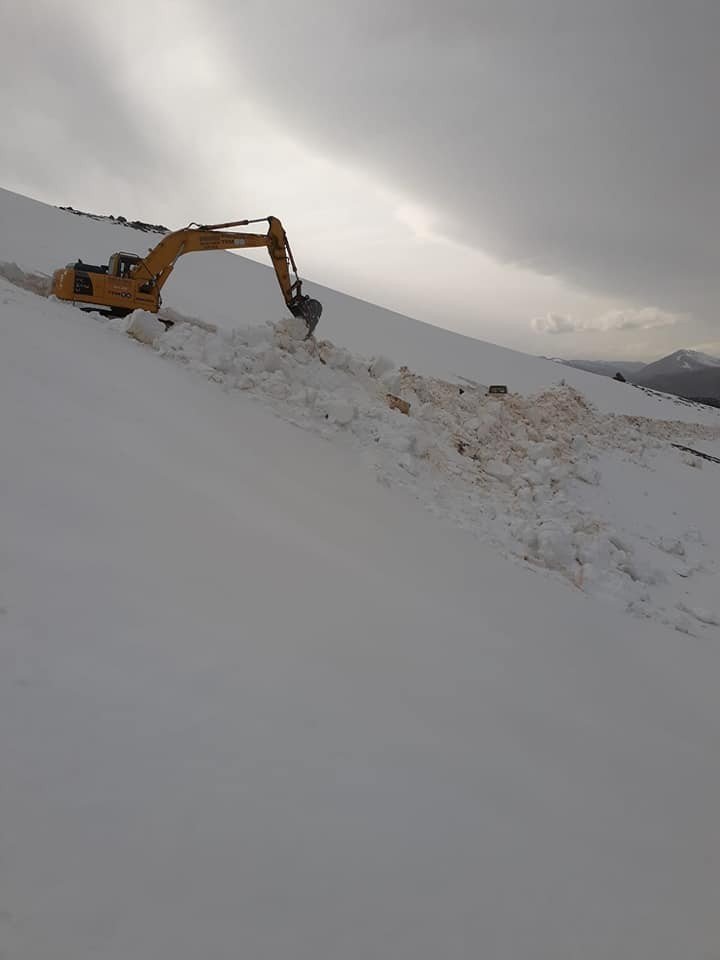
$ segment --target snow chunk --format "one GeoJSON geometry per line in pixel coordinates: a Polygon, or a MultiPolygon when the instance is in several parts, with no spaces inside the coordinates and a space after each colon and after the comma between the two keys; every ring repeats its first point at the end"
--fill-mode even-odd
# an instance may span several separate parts
{"type": "Polygon", "coordinates": [[[127,334],[140,342],[153,345],[157,339],[165,334],[165,326],[155,315],[146,311],[136,310],[131,316],[130,321],[127,327],[127,334]]]}
{"type": "Polygon", "coordinates": [[[537,534],[537,554],[543,561],[545,565],[552,569],[567,570],[574,565],[576,558],[576,552],[571,532],[565,525],[554,522],[542,525],[537,534]]]}
{"type": "Polygon", "coordinates": [[[342,399],[330,398],[324,404],[326,414],[331,421],[340,425],[347,425],[355,418],[357,411],[355,405],[342,399]]]}
{"type": "Polygon", "coordinates": [[[377,379],[380,379],[395,369],[395,362],[388,358],[383,356],[378,356],[371,359],[368,370],[371,376],[377,379]]]}
{"type": "Polygon", "coordinates": [[[294,316],[283,319],[277,326],[277,334],[286,336],[290,341],[303,341],[307,338],[308,332],[307,324],[303,318],[294,316]]]}

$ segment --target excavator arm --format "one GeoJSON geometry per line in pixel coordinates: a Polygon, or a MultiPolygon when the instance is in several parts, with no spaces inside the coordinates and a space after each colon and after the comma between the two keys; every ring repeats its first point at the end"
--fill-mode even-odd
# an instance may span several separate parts
{"type": "Polygon", "coordinates": [[[302,293],[302,285],[284,228],[277,218],[271,216],[263,219],[237,221],[211,225],[191,224],[185,228],[166,235],[149,253],[132,268],[132,275],[140,284],[139,288],[143,293],[159,292],[171,273],[178,258],[183,255],[194,251],[267,247],[286,304],[293,315],[304,319],[310,334],[315,329],[323,310],[319,302],[302,293]],[[268,229],[266,234],[231,232],[228,228],[245,226],[267,221],[268,229]]]}

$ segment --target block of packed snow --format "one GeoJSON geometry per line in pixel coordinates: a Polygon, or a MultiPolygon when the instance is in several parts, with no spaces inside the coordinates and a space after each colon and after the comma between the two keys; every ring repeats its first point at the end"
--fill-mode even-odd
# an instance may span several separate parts
{"type": "Polygon", "coordinates": [[[140,342],[152,345],[159,337],[165,333],[165,327],[155,314],[139,310],[132,313],[127,329],[127,334],[140,342]]]}
{"type": "Polygon", "coordinates": [[[325,405],[327,415],[330,420],[340,425],[347,425],[355,418],[357,410],[354,404],[341,398],[330,398],[325,405]]]}
{"type": "Polygon", "coordinates": [[[276,329],[278,334],[286,336],[290,340],[299,341],[303,341],[307,338],[308,332],[307,324],[303,318],[293,316],[284,319],[278,323],[276,329]]]}
{"type": "Polygon", "coordinates": [[[375,378],[379,379],[394,370],[395,364],[393,360],[383,356],[377,356],[372,359],[368,367],[368,372],[375,378]]]}
{"type": "Polygon", "coordinates": [[[571,532],[562,524],[555,522],[550,522],[541,526],[537,534],[537,552],[544,565],[551,569],[566,570],[573,566],[576,560],[576,551],[571,532]]]}

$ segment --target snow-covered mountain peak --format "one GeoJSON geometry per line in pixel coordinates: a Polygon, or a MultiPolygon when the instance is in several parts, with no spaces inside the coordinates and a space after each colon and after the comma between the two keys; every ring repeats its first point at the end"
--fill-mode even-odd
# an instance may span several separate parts
{"type": "Polygon", "coordinates": [[[660,375],[670,375],[678,373],[684,373],[716,367],[720,367],[720,359],[701,352],[689,349],[680,349],[667,356],[645,366],[640,373],[643,380],[660,375]]]}

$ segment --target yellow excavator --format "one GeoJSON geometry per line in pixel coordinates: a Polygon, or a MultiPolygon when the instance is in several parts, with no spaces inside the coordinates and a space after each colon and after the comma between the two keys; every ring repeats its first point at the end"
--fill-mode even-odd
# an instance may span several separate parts
{"type": "Polygon", "coordinates": [[[157,313],[161,305],[161,291],[180,256],[194,251],[267,247],[287,307],[294,316],[304,319],[310,337],[323,313],[320,302],[302,293],[302,283],[283,226],[277,218],[271,217],[209,225],[191,223],[188,227],[168,234],[143,258],[133,254],[121,252],[112,255],[107,265],[97,266],[78,261],[56,271],[53,275],[51,294],[59,299],[76,303],[84,309],[101,310],[115,316],[125,316],[137,309],[157,313]],[[229,229],[261,222],[268,222],[267,234],[233,232],[229,229]]]}

